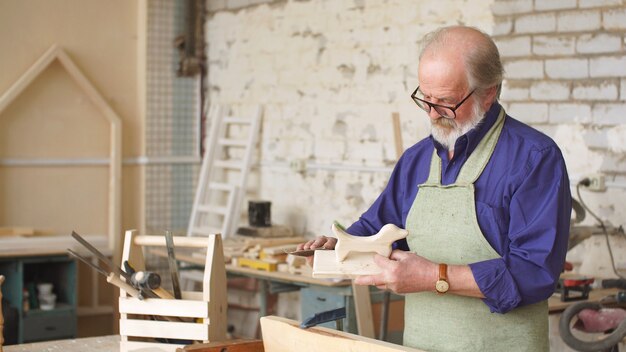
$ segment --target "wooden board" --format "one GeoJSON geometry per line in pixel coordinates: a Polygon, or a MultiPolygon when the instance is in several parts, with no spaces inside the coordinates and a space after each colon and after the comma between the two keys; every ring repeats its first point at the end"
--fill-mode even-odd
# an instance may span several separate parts
{"type": "Polygon", "coordinates": [[[337,261],[335,251],[333,250],[319,250],[314,252],[313,275],[314,278],[341,278],[343,279],[354,278],[361,275],[376,275],[381,272],[380,268],[375,264],[373,258],[375,254],[370,252],[356,253],[351,253],[349,257],[342,262],[337,261]]]}
{"type": "Polygon", "coordinates": [[[421,351],[412,348],[381,341],[349,333],[321,327],[314,327],[306,329],[299,328],[298,322],[284,318],[273,316],[267,316],[260,319],[262,331],[264,348],[268,352],[287,352],[296,351],[300,352],[337,351],[381,352],[402,351],[421,351]]]}

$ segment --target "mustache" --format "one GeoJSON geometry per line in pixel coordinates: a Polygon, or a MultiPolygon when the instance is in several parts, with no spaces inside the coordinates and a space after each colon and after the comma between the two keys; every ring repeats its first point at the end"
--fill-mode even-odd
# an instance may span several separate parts
{"type": "Polygon", "coordinates": [[[431,120],[431,124],[434,126],[450,128],[456,128],[457,124],[455,120],[446,118],[444,117],[440,117],[435,120],[431,120]]]}

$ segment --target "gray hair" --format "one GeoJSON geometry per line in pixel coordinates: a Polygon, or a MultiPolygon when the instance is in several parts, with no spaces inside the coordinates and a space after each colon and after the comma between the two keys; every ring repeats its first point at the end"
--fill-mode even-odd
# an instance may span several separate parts
{"type": "Polygon", "coordinates": [[[491,37],[482,31],[474,27],[458,26],[452,26],[448,27],[443,27],[427,34],[422,41],[419,58],[420,60],[427,50],[440,50],[447,47],[446,43],[450,40],[449,36],[451,31],[455,29],[468,29],[472,30],[481,37],[472,48],[464,53],[464,60],[467,73],[467,77],[470,87],[476,90],[476,95],[481,95],[487,89],[497,85],[497,93],[496,97],[499,98],[504,74],[504,70],[498,49],[491,37]]]}

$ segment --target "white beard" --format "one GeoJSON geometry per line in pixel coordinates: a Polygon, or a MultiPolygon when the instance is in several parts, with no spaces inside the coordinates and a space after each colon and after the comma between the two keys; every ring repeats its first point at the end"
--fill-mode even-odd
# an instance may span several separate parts
{"type": "Polygon", "coordinates": [[[435,140],[441,144],[450,151],[454,150],[455,143],[457,139],[477,126],[484,118],[485,112],[478,103],[475,101],[471,119],[461,125],[457,124],[456,120],[441,117],[436,120],[431,120],[431,134],[435,140]]]}

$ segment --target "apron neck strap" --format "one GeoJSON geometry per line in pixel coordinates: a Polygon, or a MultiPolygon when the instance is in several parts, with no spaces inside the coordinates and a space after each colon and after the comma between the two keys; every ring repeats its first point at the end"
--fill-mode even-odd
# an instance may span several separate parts
{"type": "MultiPolygon", "coordinates": [[[[474,183],[478,178],[486,166],[495,148],[504,124],[505,112],[501,107],[497,120],[489,130],[464,164],[455,183],[465,185],[474,183]]],[[[441,185],[441,160],[435,148],[431,158],[430,171],[426,184],[432,184],[441,185]]]]}

